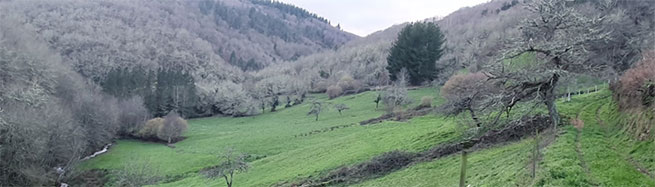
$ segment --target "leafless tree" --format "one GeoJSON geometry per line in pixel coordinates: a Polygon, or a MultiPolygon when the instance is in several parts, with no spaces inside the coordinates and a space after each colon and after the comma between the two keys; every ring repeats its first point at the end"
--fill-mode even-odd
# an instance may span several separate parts
{"type": "Polygon", "coordinates": [[[226,183],[228,187],[232,187],[233,183],[234,175],[236,173],[242,172],[246,172],[249,168],[249,164],[245,161],[246,155],[242,154],[236,153],[234,149],[228,148],[219,158],[223,161],[218,165],[200,172],[206,177],[212,179],[220,178],[220,177],[224,178],[226,183]]]}
{"type": "Polygon", "coordinates": [[[135,158],[129,158],[127,163],[123,163],[123,167],[112,171],[112,176],[116,178],[116,181],[112,184],[116,186],[127,187],[142,186],[155,184],[163,178],[163,177],[157,175],[160,171],[158,167],[154,164],[148,160],[141,158],[135,158]]]}
{"type": "Polygon", "coordinates": [[[337,111],[338,111],[341,116],[342,112],[342,111],[350,109],[346,104],[340,103],[339,104],[335,104],[334,106],[337,111]]]}
{"type": "Polygon", "coordinates": [[[444,85],[440,90],[441,94],[447,101],[442,107],[442,111],[449,115],[458,115],[463,112],[468,111],[476,126],[480,127],[481,123],[477,114],[480,110],[484,109],[483,105],[490,95],[496,92],[494,88],[496,85],[491,81],[488,78],[484,73],[478,72],[477,73],[459,74],[452,76],[444,85]]]}
{"type": "Polygon", "coordinates": [[[309,112],[308,111],[307,115],[314,115],[315,117],[315,121],[318,121],[319,117],[319,116],[323,110],[328,109],[323,105],[326,104],[320,101],[316,100],[312,102],[312,105],[309,112]]]}
{"type": "Polygon", "coordinates": [[[169,112],[164,118],[164,121],[163,126],[161,126],[158,130],[157,136],[161,139],[168,142],[170,144],[174,138],[181,136],[183,132],[187,130],[187,124],[185,120],[181,118],[177,112],[173,111],[169,112]]]}
{"type": "Polygon", "coordinates": [[[407,88],[408,78],[407,70],[402,69],[397,76],[396,81],[382,93],[382,101],[386,106],[387,112],[391,112],[397,108],[412,102],[408,96],[407,88]]]}
{"type": "Polygon", "coordinates": [[[537,98],[547,106],[554,128],[559,124],[560,118],[555,105],[556,93],[555,91],[562,76],[571,73],[589,74],[606,67],[606,64],[602,64],[589,60],[588,53],[585,49],[590,44],[604,39],[609,35],[601,27],[604,18],[599,16],[585,16],[579,13],[572,7],[568,5],[568,1],[552,0],[535,0],[526,7],[534,16],[524,21],[520,26],[521,37],[514,41],[511,48],[505,51],[498,62],[492,65],[492,72],[488,74],[492,79],[499,80],[506,86],[502,100],[503,106],[508,112],[516,104],[521,101],[537,98]],[[533,68],[525,68],[513,71],[504,62],[528,54],[535,54],[537,58],[531,62],[533,68]]]}

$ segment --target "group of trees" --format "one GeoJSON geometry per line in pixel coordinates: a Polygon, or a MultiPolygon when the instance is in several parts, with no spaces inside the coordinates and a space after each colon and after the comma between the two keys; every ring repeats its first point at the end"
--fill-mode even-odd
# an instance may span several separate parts
{"type": "Polygon", "coordinates": [[[12,186],[43,186],[54,185],[71,174],[71,170],[82,158],[109,143],[121,132],[130,130],[130,125],[138,124],[147,118],[148,114],[138,98],[121,100],[101,92],[100,88],[91,81],[86,80],[62,62],[63,58],[34,36],[33,30],[25,29],[15,20],[0,16],[0,59],[0,180],[3,185],[12,186]]]}
{"type": "Polygon", "coordinates": [[[186,121],[175,111],[171,111],[163,118],[156,118],[149,120],[134,134],[131,135],[145,139],[152,139],[164,141],[169,144],[179,138],[183,132],[187,129],[188,125],[186,121]]]}
{"type": "Polygon", "coordinates": [[[202,111],[198,111],[198,97],[196,93],[196,88],[193,77],[188,73],[170,69],[166,70],[161,69],[157,71],[151,70],[147,70],[141,66],[133,69],[119,68],[111,70],[100,84],[103,88],[104,92],[112,95],[120,99],[126,99],[134,97],[143,98],[143,102],[152,116],[164,116],[170,111],[176,110],[180,112],[183,116],[192,117],[203,115],[202,111]]]}

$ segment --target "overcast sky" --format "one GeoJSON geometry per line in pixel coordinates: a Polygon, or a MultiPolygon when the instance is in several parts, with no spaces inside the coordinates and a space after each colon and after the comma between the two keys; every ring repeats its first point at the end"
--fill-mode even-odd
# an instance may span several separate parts
{"type": "Polygon", "coordinates": [[[437,16],[443,17],[456,10],[463,7],[476,5],[482,3],[490,1],[488,0],[279,0],[282,2],[289,3],[305,9],[329,20],[333,25],[340,24],[343,30],[362,36],[387,28],[393,25],[411,21],[416,21],[437,16]]]}

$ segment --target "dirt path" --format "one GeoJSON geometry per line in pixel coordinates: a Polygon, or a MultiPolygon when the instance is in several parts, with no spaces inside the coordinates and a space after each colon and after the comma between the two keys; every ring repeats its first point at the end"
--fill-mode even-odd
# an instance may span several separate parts
{"type": "MultiPolygon", "coordinates": [[[[617,150],[616,145],[617,144],[613,144],[611,147],[614,152],[618,153],[623,156],[625,160],[629,163],[638,171],[648,177],[652,179],[655,179],[655,175],[649,172],[649,170],[643,166],[638,162],[632,158],[629,154],[620,154],[621,152],[617,150]]],[[[600,116],[600,112],[603,106],[607,104],[607,103],[597,109],[595,113],[596,120],[599,126],[600,126],[604,129],[606,138],[609,138],[609,127],[605,122],[600,116]]]]}

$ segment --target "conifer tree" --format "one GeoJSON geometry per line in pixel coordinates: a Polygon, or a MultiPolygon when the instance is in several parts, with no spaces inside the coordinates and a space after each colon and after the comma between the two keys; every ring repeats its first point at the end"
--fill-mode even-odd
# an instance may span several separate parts
{"type": "Polygon", "coordinates": [[[440,70],[436,67],[436,61],[439,60],[443,53],[443,45],[445,42],[445,37],[436,23],[426,22],[417,22],[410,24],[403,28],[393,46],[387,59],[388,63],[387,70],[389,71],[391,80],[395,81],[397,79],[396,75],[404,68],[408,70],[409,82],[412,85],[418,85],[426,81],[433,81],[438,75],[440,70]]]}

